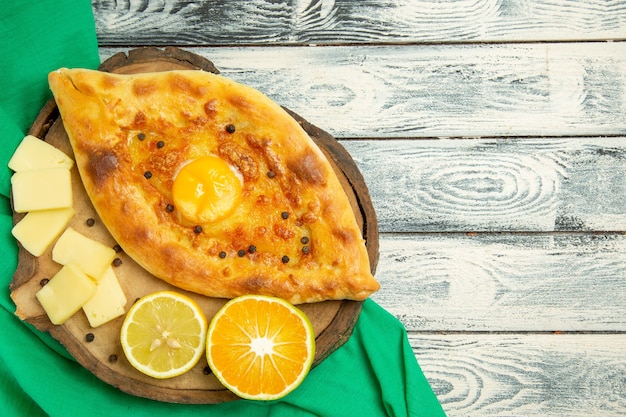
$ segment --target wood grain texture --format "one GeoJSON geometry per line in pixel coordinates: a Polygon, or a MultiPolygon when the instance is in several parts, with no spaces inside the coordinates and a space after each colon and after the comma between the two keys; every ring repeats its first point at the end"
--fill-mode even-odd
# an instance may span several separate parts
{"type": "MultiPolygon", "coordinates": [[[[382,232],[377,276],[383,287],[373,298],[406,325],[415,354],[449,416],[619,415],[626,413],[623,375],[626,290],[626,247],[624,231],[624,78],[624,43],[570,44],[382,46],[356,46],[311,48],[192,48],[214,61],[223,74],[256,87],[338,136],[354,158],[370,189],[382,232]],[[574,331],[562,339],[551,338],[552,331],[574,331]],[[455,140],[431,139],[455,135],[455,140]]],[[[102,48],[104,56],[117,49],[102,48]]]]}
{"type": "MultiPolygon", "coordinates": [[[[213,61],[223,75],[258,89],[280,104],[289,108],[336,137],[452,137],[625,135],[626,129],[626,42],[602,43],[496,45],[470,45],[301,47],[193,48],[192,51],[213,61]]],[[[103,60],[121,49],[101,49],[103,60]]]]}
{"type": "Polygon", "coordinates": [[[467,0],[442,2],[434,0],[413,1],[409,0],[292,0],[272,1],[266,0],[191,2],[184,0],[167,1],[141,0],[118,1],[104,0],[92,0],[99,42],[106,45],[171,45],[296,44],[383,43],[498,41],[624,39],[626,35],[626,3],[616,0],[611,1],[589,0],[580,1],[552,0],[467,0]]]}
{"type": "Polygon", "coordinates": [[[626,316],[623,309],[626,304],[626,236],[622,234],[581,235],[493,234],[380,234],[380,257],[376,276],[382,289],[371,297],[397,317],[411,331],[626,331],[626,316]]]}
{"type": "Polygon", "coordinates": [[[438,140],[360,140],[342,141],[343,146],[353,155],[369,186],[377,213],[381,232],[454,232],[477,231],[547,232],[552,231],[626,231],[626,137],[598,138],[580,138],[563,138],[546,140],[542,138],[512,139],[438,140]]]}
{"type": "Polygon", "coordinates": [[[470,416],[531,416],[608,417],[623,416],[626,409],[626,367],[623,353],[626,349],[626,336],[622,334],[587,335],[583,334],[488,334],[434,335],[409,334],[409,339],[421,366],[449,417],[470,416]]]}
{"type": "Polygon", "coordinates": [[[624,153],[626,141],[626,2],[619,0],[416,0],[297,0],[193,3],[182,1],[94,1],[96,23],[103,59],[127,45],[182,45],[214,61],[225,76],[252,85],[340,139],[362,171],[377,212],[381,234],[377,276],[383,287],[373,298],[400,319],[409,330],[409,339],[420,364],[449,416],[626,416],[626,315],[626,182],[624,153]]]}

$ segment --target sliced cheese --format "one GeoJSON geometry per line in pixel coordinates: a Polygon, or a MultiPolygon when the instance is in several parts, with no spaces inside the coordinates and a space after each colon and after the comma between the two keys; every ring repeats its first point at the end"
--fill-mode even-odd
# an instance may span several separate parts
{"type": "Polygon", "coordinates": [[[23,171],[14,173],[11,179],[14,210],[19,213],[39,210],[43,210],[72,207],[73,203],[70,171],[66,168],[52,168],[28,171],[23,171]]]}
{"type": "Polygon", "coordinates": [[[105,271],[101,279],[97,284],[96,294],[83,305],[83,310],[89,322],[92,327],[97,327],[125,314],[126,298],[124,292],[112,267],[110,265],[105,271]]]}
{"type": "Polygon", "coordinates": [[[87,237],[78,232],[69,226],[63,233],[57,241],[52,251],[52,260],[62,265],[75,264],[85,273],[97,281],[101,279],[107,267],[109,267],[115,257],[116,253],[114,249],[87,237]]]}
{"type": "Polygon", "coordinates": [[[12,234],[28,252],[37,257],[42,255],[52,243],[61,233],[65,228],[74,214],[74,209],[70,207],[68,208],[29,212],[24,218],[13,227],[12,234]]]}
{"type": "Polygon", "coordinates": [[[68,169],[72,168],[74,162],[71,158],[61,151],[48,143],[31,135],[27,135],[22,141],[11,158],[8,164],[9,168],[16,172],[21,171],[54,168],[64,168],[68,169]]]}
{"type": "Polygon", "coordinates": [[[63,267],[50,281],[35,294],[53,324],[58,325],[62,324],[79,310],[83,305],[87,301],[96,293],[96,284],[74,264],[68,264],[63,267]]]}

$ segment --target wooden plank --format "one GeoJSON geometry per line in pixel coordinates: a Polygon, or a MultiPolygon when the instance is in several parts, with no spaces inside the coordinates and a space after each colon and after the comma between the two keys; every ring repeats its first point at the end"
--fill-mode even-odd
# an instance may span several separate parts
{"type": "Polygon", "coordinates": [[[442,140],[396,140],[392,141],[362,140],[341,141],[351,154],[364,176],[374,203],[381,232],[456,232],[479,231],[626,231],[626,137],[609,138],[511,139],[442,140]]]}
{"type": "Polygon", "coordinates": [[[376,276],[382,287],[372,298],[401,320],[408,330],[417,331],[626,331],[626,236],[619,234],[584,235],[564,234],[468,234],[420,234],[398,235],[381,234],[380,239],[380,256],[376,276]]]}
{"type": "MultiPolygon", "coordinates": [[[[336,137],[367,137],[568,136],[625,135],[626,128],[626,42],[606,43],[490,45],[479,44],[471,45],[300,47],[195,48],[191,50],[213,61],[225,76],[254,87],[336,137]]],[[[121,49],[101,49],[103,59],[121,49]]]]}
{"type": "Polygon", "coordinates": [[[185,0],[125,2],[94,0],[95,21],[99,40],[103,45],[168,45],[195,44],[218,45],[253,44],[290,44],[387,43],[495,41],[622,39],[626,37],[626,4],[620,1],[511,0],[501,1],[462,0],[453,2],[398,0],[289,0],[278,2],[255,0],[240,2],[190,2],[185,0]]]}
{"type": "Polygon", "coordinates": [[[475,334],[431,335],[409,334],[409,340],[416,354],[418,361],[449,417],[464,416],[544,416],[593,417],[626,415],[626,367],[625,363],[626,335],[622,334],[554,334],[475,334]]]}

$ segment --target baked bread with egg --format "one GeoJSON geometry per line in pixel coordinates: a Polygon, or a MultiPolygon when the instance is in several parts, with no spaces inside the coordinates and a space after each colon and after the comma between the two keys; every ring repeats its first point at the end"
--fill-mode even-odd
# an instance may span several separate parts
{"type": "Polygon", "coordinates": [[[60,69],[49,74],[49,82],[72,146],[83,184],[96,210],[109,231],[126,253],[153,275],[177,287],[212,297],[232,298],[244,294],[260,294],[278,296],[296,304],[334,299],[363,300],[378,289],[379,285],[370,272],[369,259],[361,233],[348,199],[328,160],[299,124],[279,106],[260,92],[221,76],[201,71],[184,70],[124,75],[81,69],[60,69]]]}

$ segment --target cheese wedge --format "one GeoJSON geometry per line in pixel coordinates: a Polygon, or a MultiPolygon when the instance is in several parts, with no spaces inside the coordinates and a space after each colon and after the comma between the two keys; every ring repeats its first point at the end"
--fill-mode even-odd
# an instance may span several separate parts
{"type": "Polygon", "coordinates": [[[68,227],[59,238],[52,250],[52,260],[62,265],[74,264],[85,273],[97,281],[101,279],[105,271],[111,264],[116,254],[114,249],[87,237],[78,232],[74,228],[68,227]]]}
{"type": "Polygon", "coordinates": [[[72,168],[74,162],[71,158],[61,151],[48,143],[31,135],[27,135],[22,141],[11,158],[8,164],[9,168],[16,172],[21,171],[52,168],[64,168],[68,169],[72,168]]]}
{"type": "Polygon", "coordinates": [[[13,203],[14,209],[17,213],[22,213],[31,211],[64,208],[72,207],[73,202],[70,171],[66,168],[51,168],[47,169],[43,169],[15,172],[11,178],[13,203]]]}
{"type": "Polygon", "coordinates": [[[68,264],[61,269],[50,281],[35,294],[53,324],[59,325],[64,323],[82,307],[84,303],[90,299],[96,292],[96,284],[74,264],[68,264]]]}
{"type": "Polygon", "coordinates": [[[101,279],[97,284],[96,294],[83,305],[83,310],[91,326],[95,328],[125,314],[125,307],[127,300],[116,275],[112,267],[110,265],[105,271],[101,279]]]}
{"type": "Polygon", "coordinates": [[[12,234],[28,252],[37,257],[41,256],[61,233],[65,228],[74,214],[74,209],[70,207],[60,209],[36,211],[29,212],[24,218],[13,227],[12,234]]]}

